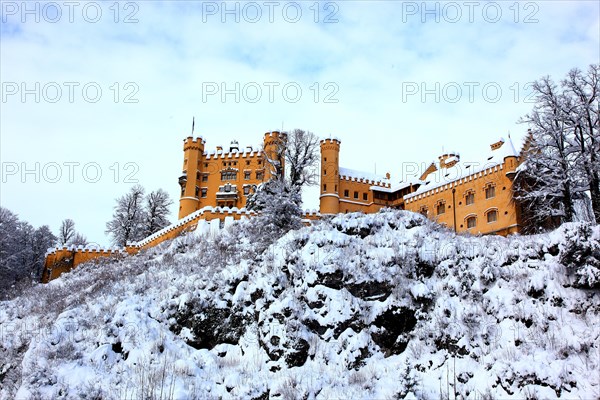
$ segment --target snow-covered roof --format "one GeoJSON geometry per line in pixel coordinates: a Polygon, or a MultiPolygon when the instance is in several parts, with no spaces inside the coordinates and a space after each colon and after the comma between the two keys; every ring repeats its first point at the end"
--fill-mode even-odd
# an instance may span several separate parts
{"type": "Polygon", "coordinates": [[[518,152],[516,151],[511,139],[507,141],[499,140],[504,142],[501,146],[495,150],[491,150],[487,157],[479,161],[473,162],[459,161],[450,168],[439,168],[435,171],[430,173],[415,192],[404,196],[405,199],[410,199],[429,191],[466,178],[476,174],[480,174],[484,175],[491,171],[501,170],[505,158],[511,156],[518,157],[518,152]]]}
{"type": "Polygon", "coordinates": [[[384,176],[372,173],[361,171],[354,170],[346,168],[340,167],[339,171],[339,175],[348,179],[356,179],[358,180],[363,179],[368,181],[379,182],[389,184],[390,180],[384,176]]]}

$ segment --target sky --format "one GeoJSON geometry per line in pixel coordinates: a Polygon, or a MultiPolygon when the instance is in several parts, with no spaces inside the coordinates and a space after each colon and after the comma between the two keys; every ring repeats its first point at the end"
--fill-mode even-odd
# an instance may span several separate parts
{"type": "MultiPolygon", "coordinates": [[[[600,62],[600,4],[595,1],[480,1],[451,2],[369,1],[296,2],[104,1],[25,2],[1,0],[0,43],[0,162],[2,167],[0,204],[35,226],[48,225],[56,234],[62,220],[70,217],[89,241],[103,246],[111,244],[104,227],[112,216],[115,199],[139,183],[148,191],[164,188],[173,198],[171,221],[177,218],[183,139],[189,135],[195,117],[195,136],[203,135],[208,150],[237,139],[241,146],[260,146],[265,131],[300,128],[321,136],[341,139],[340,166],[382,174],[390,171],[393,181],[400,181],[408,170],[423,166],[446,151],[460,152],[462,161],[478,161],[489,152],[489,144],[509,135],[518,149],[528,128],[517,121],[534,107],[530,83],[548,74],[558,82],[572,68],[586,69],[590,64],[600,62]]],[[[304,190],[304,208],[318,209],[318,187],[304,190]]]]}

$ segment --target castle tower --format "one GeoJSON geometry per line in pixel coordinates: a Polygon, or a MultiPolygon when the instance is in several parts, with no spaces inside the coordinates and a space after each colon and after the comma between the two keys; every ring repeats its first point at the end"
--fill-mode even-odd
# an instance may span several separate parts
{"type": "Polygon", "coordinates": [[[265,152],[265,156],[271,160],[276,161],[278,165],[271,165],[267,162],[265,162],[265,181],[270,180],[273,176],[273,172],[276,174],[284,174],[284,155],[283,153],[287,139],[287,135],[285,132],[273,131],[264,134],[264,138],[263,147],[265,152]],[[277,172],[273,170],[277,168],[277,172]]]}
{"type": "Polygon", "coordinates": [[[195,139],[190,136],[184,140],[184,160],[182,174],[179,178],[179,184],[181,188],[180,205],[178,218],[181,219],[197,210],[198,209],[200,184],[199,181],[201,175],[202,163],[202,157],[204,150],[205,141],[200,137],[195,139]]]}
{"type": "Polygon", "coordinates": [[[321,175],[320,179],[321,183],[320,188],[321,193],[320,198],[320,212],[323,214],[335,214],[339,213],[339,162],[340,140],[328,138],[320,141],[321,153],[321,175]]]}

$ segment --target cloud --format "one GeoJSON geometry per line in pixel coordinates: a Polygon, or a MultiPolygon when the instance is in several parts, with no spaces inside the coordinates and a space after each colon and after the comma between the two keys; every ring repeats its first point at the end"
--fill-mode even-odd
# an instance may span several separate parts
{"type": "MultiPolygon", "coordinates": [[[[260,143],[265,130],[300,127],[324,136],[331,134],[342,138],[342,163],[351,168],[382,172],[399,170],[403,161],[418,162],[434,158],[444,145],[474,156],[510,130],[517,143],[527,129],[515,122],[533,106],[527,102],[527,83],[548,74],[559,80],[572,67],[584,68],[599,59],[598,4],[591,2],[518,2],[518,17],[514,3],[497,2],[503,17],[491,23],[493,14],[482,14],[484,3],[475,8],[471,22],[466,2],[423,3],[419,2],[346,2],[300,3],[301,17],[294,23],[296,6],[290,2],[278,2],[269,20],[269,8],[257,1],[261,14],[259,20],[250,2],[228,2],[229,15],[219,2],[180,2],[79,2],[71,21],[63,2],[62,17],[57,23],[48,23],[40,13],[40,23],[32,15],[10,14],[4,1],[0,43],[0,69],[4,97],[6,84],[17,83],[20,91],[2,101],[0,125],[2,161],[33,169],[36,163],[100,164],[102,179],[95,183],[81,175],[72,182],[64,179],[54,183],[32,180],[35,174],[6,177],[0,196],[1,203],[35,225],[48,224],[56,230],[63,218],[74,218],[80,230],[94,242],[107,243],[102,230],[112,211],[113,199],[128,190],[125,165],[136,165],[134,177],[149,190],[162,187],[177,199],[177,179],[182,163],[182,139],[190,133],[192,115],[196,117],[196,132],[205,136],[208,148],[237,139],[243,145],[260,143]],[[54,95],[53,81],[62,88],[62,97],[55,104],[47,100],[54,95]],[[40,95],[39,103],[32,92],[22,102],[21,84],[40,95]],[[496,102],[489,101],[496,86],[503,91],[496,102]],[[215,83],[220,91],[209,96],[205,89],[215,83]],[[450,3],[458,5],[462,16],[457,20],[450,3]],[[97,22],[92,22],[97,5],[103,13],[97,22]],[[69,82],[75,82],[72,103],[69,99],[69,82]],[[256,86],[262,89],[260,100],[254,102],[256,86]],[[102,92],[97,102],[92,102],[97,86],[102,92]],[[406,88],[417,86],[418,92],[408,96],[406,88]],[[302,93],[296,100],[294,90],[299,87],[302,93]]],[[[317,207],[316,194],[306,198],[308,207],[317,207]]],[[[36,3],[42,11],[49,3],[36,3]]]]}

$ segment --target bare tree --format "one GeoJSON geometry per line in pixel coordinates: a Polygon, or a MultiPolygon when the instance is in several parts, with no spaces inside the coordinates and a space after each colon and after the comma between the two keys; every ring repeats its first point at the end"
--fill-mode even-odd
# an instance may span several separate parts
{"type": "Polygon", "coordinates": [[[562,84],[565,89],[565,94],[569,97],[570,103],[568,109],[568,122],[573,131],[573,146],[577,154],[577,165],[581,175],[582,185],[589,191],[594,215],[596,223],[600,223],[600,127],[600,65],[591,65],[586,74],[578,69],[571,70],[562,84]]]}
{"type": "Polygon", "coordinates": [[[312,185],[318,183],[318,179],[319,175],[317,169],[319,158],[319,138],[311,132],[298,129],[294,130],[281,135],[274,152],[268,153],[265,148],[263,150],[267,155],[266,162],[271,171],[271,175],[277,179],[286,180],[290,187],[294,187],[298,189],[306,185],[312,185]],[[282,160],[284,163],[284,168],[282,168],[282,160]],[[285,169],[285,177],[283,173],[285,169]]]}
{"type": "Polygon", "coordinates": [[[169,225],[168,217],[169,213],[169,206],[173,203],[167,192],[162,189],[155,190],[147,195],[146,200],[144,220],[144,235],[148,236],[169,225]]]}
{"type": "Polygon", "coordinates": [[[518,171],[515,182],[516,199],[522,204],[526,224],[549,228],[553,227],[561,223],[576,220],[575,211],[582,208],[574,206],[579,203],[591,202],[596,222],[600,222],[600,162],[598,154],[600,150],[599,117],[599,98],[600,94],[599,81],[599,66],[591,65],[586,75],[577,69],[571,70],[559,88],[549,77],[543,77],[532,86],[537,99],[533,111],[519,121],[530,125],[530,146],[518,171]]]}
{"type": "Polygon", "coordinates": [[[288,172],[290,186],[298,188],[308,185],[313,185],[318,183],[319,141],[318,137],[311,132],[299,129],[295,129],[290,133],[288,133],[285,150],[285,161],[288,172]]]}
{"type": "Polygon", "coordinates": [[[58,245],[63,246],[69,244],[74,235],[76,234],[74,221],[71,219],[64,219],[61,224],[59,229],[58,240],[58,245]]]}
{"type": "Polygon", "coordinates": [[[39,281],[45,257],[45,251],[56,242],[56,238],[46,224],[35,230],[28,222],[20,221],[17,215],[5,208],[0,207],[0,294],[15,283],[29,281],[39,281]]]}
{"type": "Polygon", "coordinates": [[[113,244],[121,246],[126,246],[128,242],[137,241],[143,238],[143,226],[144,214],[143,203],[145,190],[141,185],[135,185],[128,193],[117,199],[117,204],[111,220],[106,225],[106,233],[112,236],[112,240],[113,244]]]}
{"type": "Polygon", "coordinates": [[[72,245],[77,246],[85,246],[89,243],[86,237],[77,231],[74,236],[72,238],[69,243],[72,245]]]}

